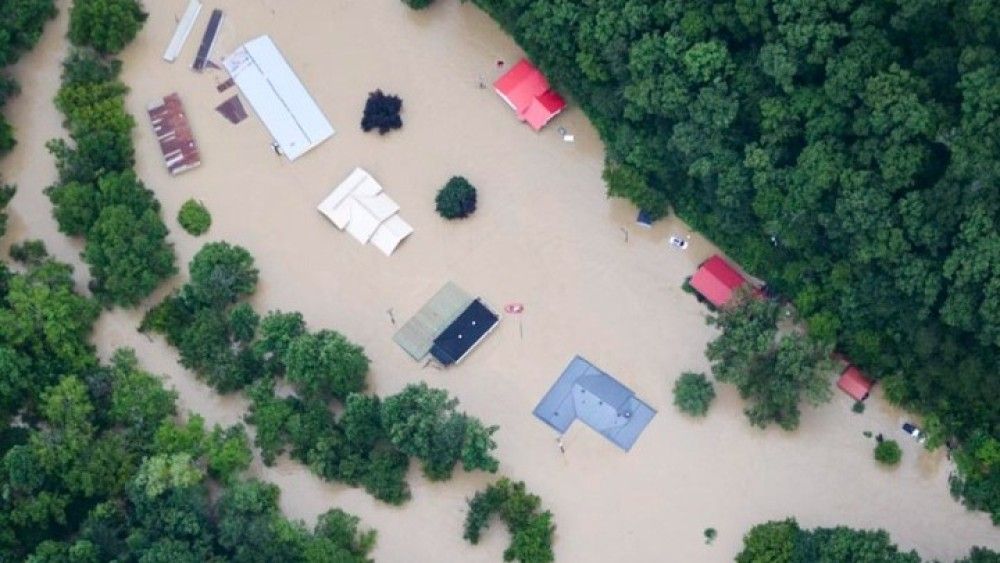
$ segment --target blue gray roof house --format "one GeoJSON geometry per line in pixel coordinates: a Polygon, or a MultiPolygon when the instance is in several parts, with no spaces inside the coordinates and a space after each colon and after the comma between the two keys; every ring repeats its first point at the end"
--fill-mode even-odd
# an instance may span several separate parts
{"type": "Polygon", "coordinates": [[[580,356],[576,356],[535,408],[533,414],[561,434],[565,432],[575,419],[579,419],[625,451],[630,450],[642,432],[657,412],[637,397],[633,391],[580,356]]]}

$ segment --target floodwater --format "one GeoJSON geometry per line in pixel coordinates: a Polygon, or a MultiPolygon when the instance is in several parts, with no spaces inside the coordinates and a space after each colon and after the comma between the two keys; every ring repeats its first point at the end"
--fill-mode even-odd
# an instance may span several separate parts
{"type": "MultiPolygon", "coordinates": [[[[647,231],[633,225],[634,210],[624,202],[606,199],[601,178],[603,146],[581,112],[572,107],[538,135],[519,122],[496,94],[478,85],[497,76],[496,59],[515,62],[521,53],[497,26],[470,4],[441,0],[429,10],[414,14],[398,0],[209,0],[176,64],[160,59],[186,0],[147,1],[151,16],[142,34],[124,54],[124,79],[132,89],[127,105],[137,119],[138,171],[161,200],[182,265],[208,240],[226,240],[247,247],[257,259],[263,278],[254,301],[258,309],[302,310],[312,328],[335,328],[365,347],[372,360],[371,391],[388,394],[420,379],[453,392],[467,411],[501,427],[497,437],[502,473],[525,481],[556,515],[556,557],[562,561],[731,561],[749,525],[793,515],[805,526],[843,525],[886,528],[904,549],[917,548],[925,557],[955,558],[974,545],[1000,546],[1000,535],[983,514],[966,512],[946,491],[950,464],[941,452],[925,453],[898,429],[905,416],[874,396],[863,416],[850,413],[851,401],[838,392],[830,404],[806,411],[798,432],[761,431],[746,424],[735,390],[724,385],[706,420],[680,416],[671,403],[671,384],[684,371],[708,371],[703,349],[714,333],[704,322],[706,310],[679,288],[683,280],[714,248],[695,232],[687,252],[671,248],[665,238],[688,228],[670,219],[647,231]],[[333,138],[293,164],[273,154],[267,132],[254,116],[234,127],[212,109],[233,93],[215,89],[225,78],[218,70],[197,74],[189,69],[210,9],[219,7],[226,15],[214,58],[263,33],[271,35],[338,131],[333,138]],[[630,453],[624,453],[584,425],[570,427],[561,454],[553,432],[530,412],[574,354],[585,356],[632,388],[659,412],[630,453]],[[393,343],[388,309],[402,322],[449,279],[498,308],[511,301],[525,304],[523,315],[504,318],[498,330],[460,366],[444,371],[422,368],[393,343]],[[356,242],[317,213],[314,206],[355,166],[364,166],[381,182],[415,232],[391,258],[356,242]],[[174,91],[183,99],[205,163],[175,179],[167,174],[145,116],[146,104],[174,91]],[[450,176],[461,173],[479,188],[480,208],[468,221],[444,222],[434,214],[434,193],[450,176]],[[404,128],[383,137],[359,131],[365,95],[378,87],[404,98],[404,128]],[[204,202],[213,214],[212,230],[199,240],[183,234],[174,221],[179,206],[191,196],[204,202]],[[905,450],[902,464],[893,470],[876,466],[865,430],[897,438],[905,450]],[[709,526],[719,530],[714,546],[705,545],[701,532],[709,526]],[[575,135],[576,143],[563,143],[558,126],[575,135]]],[[[273,468],[254,464],[254,473],[281,486],[285,514],[308,522],[335,505],[357,514],[380,532],[375,557],[382,561],[499,561],[508,536],[496,523],[478,547],[461,540],[464,501],[493,477],[461,474],[448,483],[428,483],[412,470],[413,500],[400,509],[380,504],[361,491],[323,482],[295,462],[283,460],[273,468]]],[[[56,177],[52,160],[42,147],[46,140],[63,134],[53,103],[64,46],[65,13],[47,28],[42,43],[14,69],[24,93],[5,110],[18,129],[19,147],[1,163],[4,178],[19,185],[7,239],[43,238],[54,255],[78,265],[78,280],[87,279],[77,257],[81,245],[58,234],[42,189],[56,177]]],[[[147,368],[163,375],[179,391],[181,408],[225,424],[240,421],[247,403],[238,396],[220,397],[176,364],[176,355],[163,341],[138,334],[134,328],[151,301],[137,310],[105,313],[94,338],[103,356],[120,346],[133,346],[147,368]]]]}

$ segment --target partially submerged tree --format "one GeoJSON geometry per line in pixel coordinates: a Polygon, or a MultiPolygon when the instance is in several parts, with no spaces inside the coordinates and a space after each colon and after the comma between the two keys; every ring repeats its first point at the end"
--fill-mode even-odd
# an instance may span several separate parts
{"type": "Polygon", "coordinates": [[[874,449],[874,456],[875,460],[884,465],[891,466],[897,465],[901,458],[902,452],[897,442],[893,440],[883,440],[878,443],[874,449]]]}
{"type": "Polygon", "coordinates": [[[361,123],[361,127],[364,132],[368,132],[376,128],[381,136],[391,131],[402,127],[402,121],[400,115],[403,101],[398,96],[386,94],[379,89],[369,93],[365,106],[361,123]]]}
{"type": "Polygon", "coordinates": [[[434,0],[402,0],[406,5],[413,9],[423,9],[428,7],[432,4],[434,0]]]}
{"type": "Polygon", "coordinates": [[[436,196],[436,209],[439,215],[446,219],[455,219],[467,217],[476,211],[477,199],[477,189],[463,177],[456,176],[451,178],[436,196]]]}
{"type": "Polygon", "coordinates": [[[469,511],[466,517],[463,537],[472,544],[478,544],[482,531],[488,527],[492,518],[497,515],[504,521],[511,535],[511,541],[503,556],[505,561],[519,561],[523,563],[548,563],[554,560],[552,545],[555,528],[550,510],[541,511],[541,498],[527,491],[524,482],[512,482],[506,478],[502,478],[482,491],[478,491],[468,502],[469,511]]]}
{"type": "Polygon", "coordinates": [[[199,236],[207,232],[211,225],[211,215],[206,207],[200,202],[193,199],[188,199],[181,207],[178,213],[177,220],[185,231],[194,236],[199,236]]]}
{"type": "Polygon", "coordinates": [[[829,380],[833,370],[830,345],[816,341],[798,332],[779,334],[776,324],[780,308],[771,302],[742,295],[734,305],[723,309],[709,322],[720,327],[722,332],[707,348],[706,355],[712,362],[712,372],[719,381],[735,385],[743,398],[751,403],[744,411],[751,423],[764,428],[773,421],[786,430],[795,429],[799,423],[800,414],[799,403],[804,400],[810,404],[817,405],[829,400],[831,396],[829,380]]]}
{"type": "Polygon", "coordinates": [[[136,0],[75,0],[71,9],[69,35],[70,40],[75,46],[90,47],[104,54],[113,54],[119,52],[133,40],[148,16],[143,10],[142,5],[136,0]]]}
{"type": "Polygon", "coordinates": [[[674,403],[680,411],[692,416],[704,416],[715,397],[715,391],[711,382],[701,373],[684,372],[678,379],[673,387],[674,403]]]}
{"type": "Polygon", "coordinates": [[[845,527],[802,529],[794,519],[790,518],[783,521],[772,521],[754,526],[744,537],[743,549],[736,557],[736,563],[780,563],[874,561],[889,563],[921,563],[921,558],[915,551],[901,552],[885,530],[859,530],[845,527]]]}

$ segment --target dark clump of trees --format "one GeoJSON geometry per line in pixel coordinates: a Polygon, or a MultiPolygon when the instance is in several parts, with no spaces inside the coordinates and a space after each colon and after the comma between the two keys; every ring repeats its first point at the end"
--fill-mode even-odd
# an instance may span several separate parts
{"type": "Polygon", "coordinates": [[[402,0],[406,5],[413,9],[423,9],[428,7],[432,4],[434,0],[402,0]]]}
{"type": "Polygon", "coordinates": [[[734,305],[725,308],[708,321],[721,329],[721,334],[707,346],[706,356],[712,361],[712,372],[718,381],[735,385],[743,399],[750,403],[744,412],[752,424],[763,428],[772,422],[787,430],[797,429],[800,419],[800,402],[804,400],[815,406],[831,399],[830,378],[834,371],[834,364],[830,357],[832,346],[792,329],[780,331],[777,325],[780,309],[776,303],[742,294],[734,305]]]}
{"type": "Polygon", "coordinates": [[[492,436],[497,429],[455,409],[458,403],[444,391],[417,384],[384,399],[364,394],[370,362],[363,349],[332,329],[309,332],[301,313],[270,312],[262,318],[243,300],[253,293],[259,276],[252,257],[245,249],[222,242],[205,244],[189,265],[190,281],[148,312],[140,329],[160,333],[180,352],[180,361],[223,394],[247,388],[252,407],[246,421],[256,427],[256,443],[266,464],[271,464],[285,451],[325,479],[365,488],[373,496],[388,503],[401,504],[411,496],[405,479],[411,457],[420,461],[428,478],[438,480],[448,479],[459,462],[465,470],[497,471],[498,461],[491,455],[496,446],[492,436]],[[277,385],[289,386],[295,393],[281,398],[275,393],[277,385]]]}
{"type": "Polygon", "coordinates": [[[118,350],[107,365],[99,360],[89,338],[101,307],[96,301],[75,293],[71,267],[50,259],[36,240],[17,246],[24,268],[16,273],[0,262],[0,491],[0,561],[315,561],[318,553],[336,561],[367,563],[375,533],[361,529],[357,518],[335,509],[321,516],[313,531],[280,515],[277,487],[243,478],[253,456],[243,426],[206,428],[202,418],[192,414],[184,424],[177,423],[176,392],[164,388],[161,379],[143,370],[131,350],[118,350]]]}
{"type": "Polygon", "coordinates": [[[793,303],[815,337],[831,342],[866,371],[882,379],[889,399],[922,413],[941,438],[953,437],[962,455],[954,487],[970,508],[990,511],[1000,522],[1000,461],[986,454],[1000,447],[1000,275],[1000,189],[1000,122],[995,109],[1000,102],[1000,13],[994,3],[963,0],[912,2],[874,0],[725,2],[636,0],[473,0],[513,35],[555,86],[571,94],[588,115],[607,145],[607,189],[648,210],[664,213],[669,207],[793,303]]]}
{"type": "Polygon", "coordinates": [[[136,123],[124,107],[124,96],[128,88],[118,80],[121,62],[104,58],[90,50],[75,50],[65,62],[61,87],[56,98],[56,105],[65,117],[70,140],[59,139],[48,142],[49,151],[55,156],[59,177],[57,183],[46,188],[60,231],[68,235],[85,237],[86,242],[82,257],[89,267],[91,276],[90,289],[103,305],[133,306],[147,296],[165,279],[176,273],[174,250],[166,240],[168,231],[160,216],[160,205],[152,191],[145,187],[133,171],[134,149],[130,134],[136,123]]]}
{"type": "Polygon", "coordinates": [[[401,128],[403,124],[400,115],[402,107],[402,100],[398,96],[386,94],[379,89],[370,93],[366,102],[361,123],[361,127],[364,132],[368,132],[376,128],[381,136],[392,130],[401,128]]]}
{"type": "Polygon", "coordinates": [[[120,52],[134,39],[148,17],[139,0],[74,0],[70,13],[69,38],[75,46],[91,48],[103,54],[112,54],[120,52]]]}
{"type": "Polygon", "coordinates": [[[461,176],[453,176],[439,191],[435,199],[437,214],[446,219],[456,219],[465,218],[475,212],[477,203],[477,190],[468,180],[461,176]]]}
{"type": "Polygon", "coordinates": [[[550,510],[541,511],[541,500],[538,496],[527,492],[524,482],[513,482],[506,478],[502,478],[482,491],[477,492],[468,502],[469,510],[466,517],[463,537],[472,544],[477,544],[483,531],[488,527],[493,517],[498,516],[504,521],[511,535],[511,542],[503,555],[504,561],[519,561],[523,563],[548,563],[554,560],[552,546],[555,529],[550,510]]]}
{"type": "MultiPolygon", "coordinates": [[[[915,551],[903,552],[893,543],[888,533],[883,530],[859,530],[841,526],[829,528],[802,529],[794,519],[790,518],[782,521],[772,521],[754,526],[744,537],[743,549],[736,557],[737,563],[827,563],[854,561],[876,561],[886,563],[921,563],[922,559],[915,551]]],[[[1000,554],[981,547],[974,547],[967,558],[963,558],[955,563],[986,563],[1000,560],[1000,554]]]]}

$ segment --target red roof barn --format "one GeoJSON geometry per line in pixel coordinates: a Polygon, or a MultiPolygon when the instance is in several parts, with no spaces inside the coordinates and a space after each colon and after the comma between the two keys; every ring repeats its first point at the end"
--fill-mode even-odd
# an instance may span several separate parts
{"type": "Polygon", "coordinates": [[[515,111],[520,119],[527,122],[535,131],[539,130],[566,107],[566,102],[559,94],[552,90],[543,74],[526,59],[522,59],[494,83],[495,90],[515,111]]]}
{"type": "Polygon", "coordinates": [[[714,255],[703,263],[691,279],[690,284],[695,290],[716,307],[722,307],[728,303],[737,289],[738,289],[748,282],[739,272],[718,255],[714,255]]]}
{"type": "Polygon", "coordinates": [[[866,376],[854,365],[848,365],[841,375],[837,382],[837,386],[843,391],[857,401],[862,401],[867,398],[874,383],[873,381],[866,376]]]}

